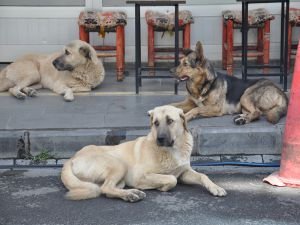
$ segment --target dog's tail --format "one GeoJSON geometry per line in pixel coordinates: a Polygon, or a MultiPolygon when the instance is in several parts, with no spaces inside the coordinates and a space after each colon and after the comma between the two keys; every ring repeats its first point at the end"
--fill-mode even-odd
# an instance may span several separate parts
{"type": "Polygon", "coordinates": [[[280,99],[278,101],[277,106],[273,108],[266,113],[266,119],[271,123],[275,124],[279,122],[280,118],[286,115],[288,106],[288,100],[287,96],[283,93],[280,95],[280,99]]]}
{"type": "Polygon", "coordinates": [[[72,200],[80,200],[94,198],[98,197],[101,193],[100,188],[101,187],[96,184],[90,182],[86,182],[81,180],[77,177],[74,174],[72,170],[72,162],[73,161],[69,160],[64,164],[62,171],[61,176],[62,181],[68,190],[69,190],[65,196],[67,199],[72,200]]]}

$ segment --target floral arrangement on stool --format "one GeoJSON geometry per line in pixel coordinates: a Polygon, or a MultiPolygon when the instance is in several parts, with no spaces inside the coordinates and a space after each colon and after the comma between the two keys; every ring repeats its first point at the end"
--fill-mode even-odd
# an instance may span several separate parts
{"type": "MultiPolygon", "coordinates": [[[[174,32],[175,22],[175,13],[163,13],[155,11],[149,10],[145,12],[145,16],[148,28],[148,67],[154,67],[156,59],[165,60],[174,59],[174,56],[160,56],[156,55],[156,52],[174,52],[174,48],[155,48],[155,32],[167,32],[171,33],[174,32]]],[[[187,10],[179,11],[178,17],[179,19],[179,30],[183,30],[183,48],[190,48],[190,41],[191,25],[194,21],[191,12],[187,10]]]]}
{"type": "Polygon", "coordinates": [[[127,16],[125,12],[109,11],[104,12],[94,10],[82,11],[79,16],[78,20],[79,30],[79,39],[86,42],[90,43],[89,32],[99,32],[99,37],[104,38],[106,33],[112,32],[116,32],[116,42],[115,46],[93,46],[95,50],[102,51],[98,53],[98,57],[116,57],[116,68],[117,80],[121,82],[124,78],[125,62],[125,35],[124,28],[127,23],[127,16]],[[103,51],[115,51],[115,53],[103,53],[103,51]]]}

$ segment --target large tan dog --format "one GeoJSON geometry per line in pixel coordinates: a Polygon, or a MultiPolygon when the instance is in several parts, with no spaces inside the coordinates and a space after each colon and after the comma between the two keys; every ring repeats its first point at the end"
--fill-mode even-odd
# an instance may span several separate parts
{"type": "Polygon", "coordinates": [[[76,40],[66,45],[63,52],[54,53],[50,55],[27,55],[19,59],[15,62],[9,65],[3,70],[0,73],[0,92],[7,91],[19,99],[23,99],[27,96],[33,97],[37,94],[36,89],[41,88],[47,88],[59,94],[63,94],[66,101],[71,101],[74,99],[73,92],[84,92],[89,91],[102,83],[105,73],[102,63],[97,57],[95,50],[88,43],[78,40],[76,40]]]}
{"type": "Polygon", "coordinates": [[[62,170],[61,179],[65,186],[69,191],[66,195],[67,199],[76,200],[94,198],[102,194],[112,198],[120,198],[126,201],[133,202],[139,201],[145,197],[145,193],[137,189],[156,189],[162,191],[167,191],[175,187],[178,179],[181,183],[190,184],[197,184],[202,186],[208,190],[213,196],[226,196],[226,191],[212,182],[205,174],[198,173],[191,168],[190,163],[190,157],[193,146],[193,137],[187,129],[185,118],[182,110],[172,106],[160,106],[149,112],[151,119],[151,131],[147,136],[115,146],[87,146],[82,149],[66,162],[62,170]],[[136,189],[122,189],[126,186],[131,187],[136,189]]]}

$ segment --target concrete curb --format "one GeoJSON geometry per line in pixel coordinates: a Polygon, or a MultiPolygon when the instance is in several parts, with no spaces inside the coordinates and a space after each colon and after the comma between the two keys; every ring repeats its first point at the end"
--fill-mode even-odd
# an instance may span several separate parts
{"type": "MultiPolygon", "coordinates": [[[[249,163],[257,163],[259,164],[264,163],[268,164],[269,163],[280,163],[280,155],[214,155],[210,156],[191,156],[191,164],[200,168],[204,166],[198,166],[196,165],[198,164],[221,163],[225,162],[242,163],[246,162],[249,163]]],[[[66,162],[68,158],[57,158],[40,161],[36,161],[27,159],[22,159],[8,158],[6,159],[0,159],[0,167],[6,168],[21,167],[42,167],[40,168],[47,167],[62,167],[65,162],[66,162]]],[[[225,165],[221,167],[232,167],[232,165],[225,165]]],[[[207,164],[205,167],[210,167],[207,164]]],[[[237,167],[239,166],[234,166],[237,167]]]]}
{"type": "MultiPolygon", "coordinates": [[[[104,129],[79,129],[57,130],[24,130],[16,131],[10,130],[0,131],[0,159],[15,158],[20,155],[20,151],[30,152],[34,156],[42,151],[48,151],[57,158],[69,158],[78,150],[87,145],[113,145],[134,139],[140,136],[144,136],[149,132],[149,128],[139,127],[134,128],[104,129]]],[[[223,156],[222,160],[233,160],[236,155],[279,155],[282,143],[283,123],[275,126],[259,127],[231,127],[191,126],[190,130],[194,138],[194,143],[193,156],[223,156]]],[[[266,157],[266,162],[271,160],[266,157]]],[[[256,161],[263,161],[262,157],[261,159],[256,161]]]]}

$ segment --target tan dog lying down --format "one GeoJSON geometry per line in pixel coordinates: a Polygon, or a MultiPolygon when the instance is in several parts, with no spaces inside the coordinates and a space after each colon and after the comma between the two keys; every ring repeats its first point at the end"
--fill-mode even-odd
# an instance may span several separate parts
{"type": "Polygon", "coordinates": [[[66,101],[71,101],[74,99],[73,92],[82,92],[91,91],[91,89],[101,84],[104,79],[105,73],[102,63],[97,57],[96,53],[92,46],[80,40],[76,40],[66,45],[63,52],[59,52],[48,55],[27,55],[19,59],[15,62],[9,65],[0,72],[0,92],[9,91],[14,96],[19,99],[23,99],[27,96],[33,97],[37,94],[36,89],[41,88],[46,88],[63,95],[66,101]]]}
{"type": "Polygon", "coordinates": [[[114,146],[95,146],[91,145],[83,148],[64,164],[62,171],[61,178],[65,186],[69,191],[66,195],[67,199],[76,200],[94,198],[104,193],[107,197],[114,198],[120,198],[126,201],[133,202],[139,201],[145,197],[145,193],[137,189],[156,189],[162,191],[167,191],[175,187],[178,181],[187,184],[197,184],[202,186],[208,190],[213,196],[226,196],[226,191],[212,182],[205,174],[198,173],[191,168],[190,163],[190,158],[193,146],[193,137],[187,129],[185,118],[182,110],[171,106],[161,106],[149,111],[151,118],[151,131],[147,136],[138,138],[134,140],[114,146]],[[135,189],[124,189],[125,186],[131,187],[135,189]]]}

